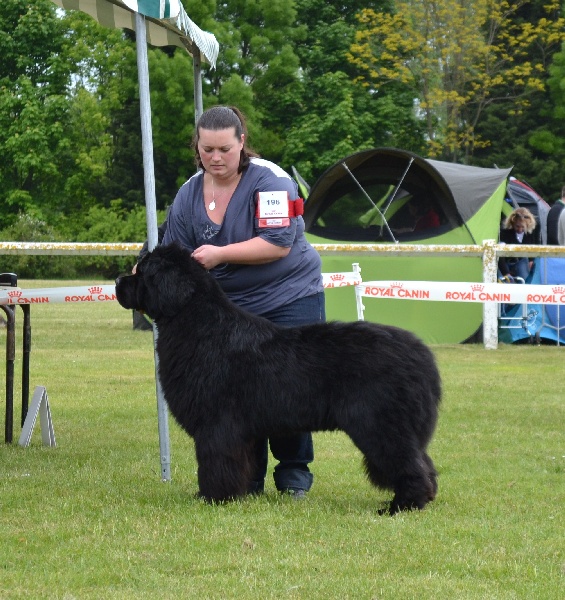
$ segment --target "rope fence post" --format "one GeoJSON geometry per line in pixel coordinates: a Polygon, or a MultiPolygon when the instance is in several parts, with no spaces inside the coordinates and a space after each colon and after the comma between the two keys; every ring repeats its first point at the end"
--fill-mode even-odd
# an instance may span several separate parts
{"type": "MultiPolygon", "coordinates": [[[[497,349],[498,345],[498,307],[496,302],[483,302],[483,340],[485,349],[497,349]]],[[[483,266],[483,281],[486,283],[495,283],[497,280],[497,245],[495,240],[485,240],[483,247],[483,254],[482,258],[483,266]]]]}

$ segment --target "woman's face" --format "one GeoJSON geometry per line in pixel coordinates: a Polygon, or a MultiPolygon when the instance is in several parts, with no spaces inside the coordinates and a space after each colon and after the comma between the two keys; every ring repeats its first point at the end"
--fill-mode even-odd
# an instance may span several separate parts
{"type": "Polygon", "coordinates": [[[513,224],[513,228],[516,233],[523,233],[525,230],[526,225],[524,219],[520,218],[522,217],[518,217],[514,220],[513,224]]]}
{"type": "Polygon", "coordinates": [[[199,129],[198,149],[203,167],[210,174],[216,178],[228,178],[233,176],[237,173],[240,161],[240,154],[244,144],[244,137],[243,133],[240,140],[236,135],[234,127],[226,129],[218,130],[199,129]]]}

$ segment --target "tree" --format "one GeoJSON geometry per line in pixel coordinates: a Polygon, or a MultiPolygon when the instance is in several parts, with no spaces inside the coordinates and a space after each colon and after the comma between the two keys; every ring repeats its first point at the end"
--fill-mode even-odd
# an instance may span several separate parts
{"type": "MultiPolygon", "coordinates": [[[[80,159],[73,170],[72,181],[83,193],[77,200],[85,211],[94,205],[102,205],[109,209],[118,199],[126,211],[145,205],[140,113],[135,41],[133,32],[106,28],[81,12],[69,12],[65,18],[68,28],[67,56],[73,65],[73,114],[77,117],[76,144],[80,151],[80,159]]],[[[190,144],[194,128],[193,76],[192,59],[185,50],[148,48],[156,195],[158,208],[163,209],[171,203],[179,187],[195,169],[190,144]]]]}
{"type": "Polygon", "coordinates": [[[357,66],[347,60],[349,50],[354,41],[359,24],[356,14],[363,8],[385,11],[390,9],[391,2],[384,0],[379,2],[360,0],[346,3],[324,0],[296,0],[298,25],[307,29],[308,34],[299,41],[296,47],[300,76],[294,89],[300,110],[297,114],[289,111],[285,125],[283,164],[288,167],[294,165],[305,179],[312,183],[333,163],[356,151],[380,145],[396,145],[416,151],[422,149],[422,133],[412,111],[413,98],[398,84],[391,85],[377,94],[354,81],[359,74],[357,66]]]}
{"type": "Polygon", "coordinates": [[[477,126],[486,107],[495,103],[504,103],[510,113],[518,113],[528,106],[530,97],[543,90],[544,66],[541,58],[564,39],[564,21],[559,15],[558,0],[551,0],[544,8],[545,14],[532,21],[522,18],[521,12],[532,3],[528,0],[492,2],[488,0],[462,0],[458,2],[447,0],[398,0],[394,14],[365,10],[359,15],[363,27],[351,49],[350,60],[362,73],[359,80],[370,89],[378,91],[393,82],[400,82],[412,91],[416,104],[417,115],[426,124],[429,155],[451,160],[469,162],[476,149],[486,147],[491,141],[477,136],[477,126]]]}
{"type": "Polygon", "coordinates": [[[248,121],[253,146],[263,157],[279,162],[283,153],[286,127],[290,118],[300,114],[299,65],[294,49],[295,42],[305,36],[305,28],[296,25],[296,3],[285,0],[231,0],[217,5],[210,28],[217,38],[221,49],[216,70],[207,69],[205,86],[207,106],[221,102],[241,106],[248,121]],[[233,95],[235,89],[242,91],[247,88],[241,97],[233,95]]]}
{"type": "Polygon", "coordinates": [[[564,173],[565,169],[565,103],[563,92],[565,85],[565,43],[559,52],[553,55],[553,60],[548,70],[549,74],[547,81],[548,94],[543,105],[539,107],[539,114],[543,120],[543,124],[537,123],[527,131],[527,138],[531,155],[535,154],[534,161],[530,155],[527,165],[533,172],[531,178],[536,187],[547,199],[552,200],[559,198],[565,181],[564,173]]]}
{"type": "Polygon", "coordinates": [[[47,0],[12,0],[0,4],[0,41],[2,48],[2,59],[0,63],[0,154],[3,158],[0,173],[0,200],[4,208],[0,217],[0,224],[5,226],[13,222],[19,212],[26,212],[40,218],[48,214],[59,195],[64,178],[62,168],[71,158],[68,144],[69,126],[68,110],[69,106],[65,87],[69,77],[69,71],[61,56],[63,29],[55,14],[54,5],[47,0]]]}

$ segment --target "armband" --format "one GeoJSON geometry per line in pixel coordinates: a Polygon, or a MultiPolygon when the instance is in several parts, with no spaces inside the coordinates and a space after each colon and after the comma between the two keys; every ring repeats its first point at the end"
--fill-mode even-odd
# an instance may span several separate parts
{"type": "Polygon", "coordinates": [[[286,191],[271,191],[267,192],[257,192],[256,217],[259,222],[259,227],[286,227],[290,225],[290,219],[302,215],[304,211],[304,202],[302,198],[298,198],[294,200],[290,200],[286,191]]]}

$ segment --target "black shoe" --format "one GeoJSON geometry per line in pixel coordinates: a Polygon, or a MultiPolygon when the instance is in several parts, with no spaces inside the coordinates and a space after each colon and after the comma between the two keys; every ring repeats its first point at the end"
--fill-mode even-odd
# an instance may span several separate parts
{"type": "Polygon", "coordinates": [[[284,490],[281,490],[281,493],[284,494],[291,496],[294,500],[298,501],[303,500],[307,497],[307,493],[306,490],[299,488],[288,488],[284,490]]]}

